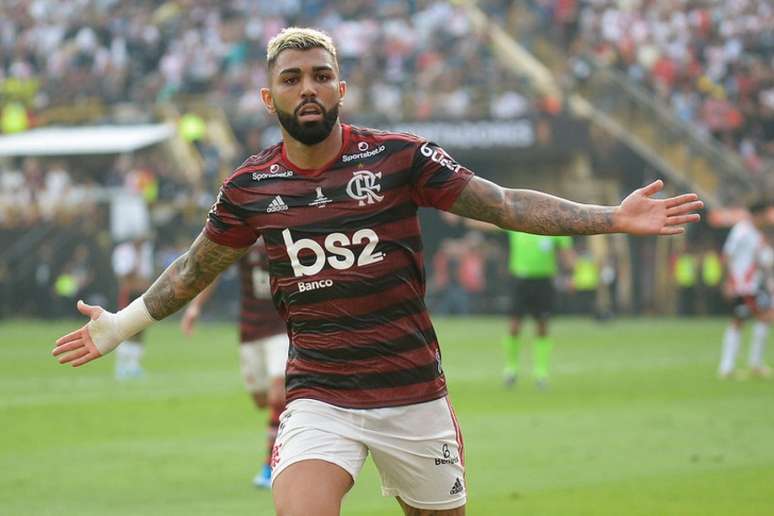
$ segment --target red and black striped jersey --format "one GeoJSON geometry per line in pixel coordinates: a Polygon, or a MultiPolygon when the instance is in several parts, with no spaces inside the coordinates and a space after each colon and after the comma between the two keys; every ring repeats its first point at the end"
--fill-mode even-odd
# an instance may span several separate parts
{"type": "Polygon", "coordinates": [[[268,252],[273,302],[288,326],[290,345],[286,378],[287,399],[310,398],[349,408],[373,408],[419,403],[445,396],[446,388],[438,342],[424,303],[425,276],[417,208],[421,206],[449,209],[473,175],[438,146],[413,135],[358,128],[344,124],[342,150],[331,162],[318,169],[300,169],[288,161],[282,142],[245,161],[223,185],[205,226],[205,236],[219,244],[240,248],[249,246],[262,235],[268,252]]]}
{"type": "Polygon", "coordinates": [[[270,284],[268,260],[263,240],[259,239],[240,260],[238,265],[240,284],[240,343],[246,343],[288,332],[285,323],[278,314],[273,304],[270,284]]]}

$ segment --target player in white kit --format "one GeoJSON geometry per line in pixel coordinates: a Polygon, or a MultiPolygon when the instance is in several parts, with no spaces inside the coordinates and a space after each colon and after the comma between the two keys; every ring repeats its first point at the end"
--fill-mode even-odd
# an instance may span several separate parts
{"type": "MultiPolygon", "coordinates": [[[[133,239],[122,243],[115,247],[112,256],[112,266],[118,280],[118,298],[117,305],[119,309],[125,308],[135,299],[141,296],[151,283],[155,272],[153,262],[153,247],[149,239],[142,234],[133,239]]],[[[117,380],[124,380],[141,377],[144,373],[141,364],[142,357],[144,353],[143,333],[141,332],[135,336],[123,342],[116,351],[115,374],[117,380]]]]}
{"type": "Polygon", "coordinates": [[[774,252],[763,230],[770,224],[767,216],[771,201],[760,201],[749,206],[751,217],[737,223],[731,230],[723,247],[723,257],[726,270],[725,295],[732,301],[733,311],[732,320],[724,333],[721,358],[718,373],[721,379],[729,378],[734,372],[737,355],[739,350],[743,323],[749,319],[754,319],[749,353],[748,364],[751,374],[762,377],[770,377],[771,371],[764,361],[765,346],[771,322],[774,317],[774,309],[772,305],[772,269],[774,265],[774,252]]]}

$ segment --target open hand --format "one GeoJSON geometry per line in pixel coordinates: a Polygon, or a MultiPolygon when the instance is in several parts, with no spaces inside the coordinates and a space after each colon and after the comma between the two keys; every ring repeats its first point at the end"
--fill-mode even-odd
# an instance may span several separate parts
{"type": "Polygon", "coordinates": [[[642,188],[635,190],[622,201],[616,212],[616,227],[618,231],[635,235],[674,235],[683,233],[685,224],[694,223],[700,221],[700,215],[694,212],[703,208],[704,204],[695,193],[685,194],[665,199],[655,199],[651,197],[663,189],[663,181],[657,180],[642,188]]]}
{"type": "MultiPolygon", "coordinates": [[[[87,324],[79,329],[59,338],[56,342],[56,346],[52,352],[53,356],[57,357],[60,364],[70,364],[75,368],[102,356],[102,353],[98,350],[93,341],[87,324]]],[[[77,305],[77,309],[84,315],[88,316],[91,322],[99,318],[106,311],[98,306],[89,305],[79,299],[77,305]]]]}

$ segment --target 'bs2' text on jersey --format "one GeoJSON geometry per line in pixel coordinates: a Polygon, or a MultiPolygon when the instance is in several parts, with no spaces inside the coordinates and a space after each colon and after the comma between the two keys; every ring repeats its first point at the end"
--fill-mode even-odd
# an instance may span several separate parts
{"type": "Polygon", "coordinates": [[[295,277],[312,276],[318,274],[327,263],[336,270],[345,270],[357,265],[358,267],[378,262],[384,260],[384,252],[374,250],[379,242],[379,236],[372,229],[366,228],[355,232],[350,239],[346,234],[338,232],[331,233],[326,236],[322,246],[314,240],[305,238],[294,241],[289,229],[284,229],[282,233],[285,245],[295,277]],[[314,261],[309,264],[302,264],[299,258],[299,254],[304,248],[314,253],[314,261]],[[364,244],[365,246],[357,257],[349,247],[364,244]]]}

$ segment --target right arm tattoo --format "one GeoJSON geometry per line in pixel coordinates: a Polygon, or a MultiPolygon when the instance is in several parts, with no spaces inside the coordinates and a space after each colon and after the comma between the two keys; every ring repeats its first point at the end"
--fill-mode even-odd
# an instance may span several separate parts
{"type": "Polygon", "coordinates": [[[577,203],[537,191],[517,189],[507,189],[481,178],[473,177],[457,199],[449,211],[461,216],[494,224],[504,229],[547,235],[595,234],[616,232],[614,216],[615,207],[601,206],[577,203]]]}
{"type": "Polygon", "coordinates": [[[200,233],[187,252],[178,258],[164,271],[142,297],[150,314],[155,320],[160,320],[176,312],[203,290],[219,274],[244,255],[250,247],[238,249],[216,244],[200,233]]]}

